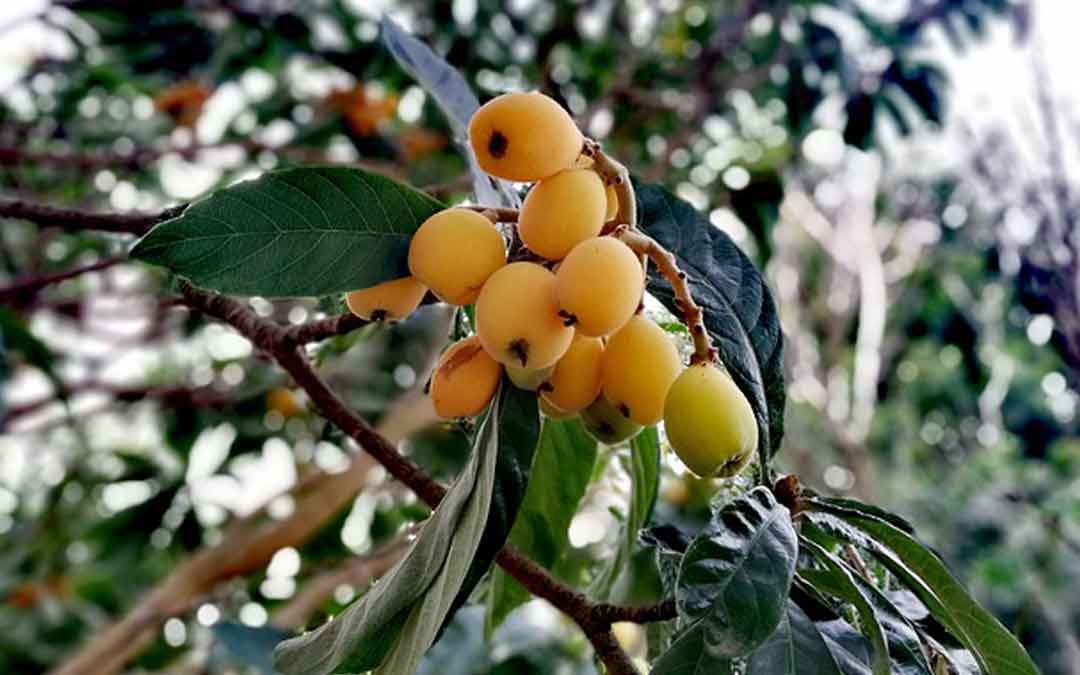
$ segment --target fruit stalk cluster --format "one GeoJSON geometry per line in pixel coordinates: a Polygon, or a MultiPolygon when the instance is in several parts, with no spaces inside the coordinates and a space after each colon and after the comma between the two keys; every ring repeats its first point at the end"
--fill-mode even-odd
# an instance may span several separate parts
{"type": "Polygon", "coordinates": [[[670,252],[638,229],[633,187],[625,167],[605,154],[596,142],[584,137],[568,114],[553,100],[536,92],[505,94],[480,107],[470,122],[469,139],[480,168],[497,178],[532,183],[520,211],[480,206],[451,207],[428,218],[413,235],[408,254],[409,276],[348,294],[347,304],[356,315],[374,320],[400,320],[416,309],[428,291],[449,305],[475,305],[475,332],[450,346],[441,357],[429,386],[436,413],[448,419],[476,416],[487,407],[505,373],[514,386],[537,392],[542,413],[553,420],[579,416],[587,430],[603,443],[618,443],[663,420],[673,449],[690,469],[701,476],[730,476],[744,468],[756,447],[758,431],[749,403],[724,370],[719,369],[702,311],[691,295],[689,279],[670,252]],[[669,334],[643,313],[646,267],[650,260],[671,285],[696,349],[687,368],[669,334]],[[519,244],[510,258],[504,230],[519,244]]]}

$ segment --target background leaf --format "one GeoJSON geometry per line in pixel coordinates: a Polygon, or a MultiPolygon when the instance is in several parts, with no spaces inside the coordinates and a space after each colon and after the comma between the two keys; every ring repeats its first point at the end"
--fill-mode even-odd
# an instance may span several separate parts
{"type": "Polygon", "coordinates": [[[688,548],[680,568],[676,598],[680,618],[690,632],[701,630],[704,646],[715,656],[734,657],[748,653],[772,634],[781,619],[794,573],[798,548],[795,531],[787,509],[764,487],[757,487],[726,505],[715,513],[710,523],[688,548]]]}
{"type": "Polygon", "coordinates": [[[291,296],[313,296],[354,290],[408,274],[406,260],[410,237],[424,220],[444,207],[422,192],[382,176],[353,168],[313,167],[277,171],[225,188],[190,206],[178,217],[155,226],[131,251],[132,257],[163,266],[205,288],[225,293],[268,297],[291,296]]]}
{"type": "MultiPolygon", "coordinates": [[[[705,310],[705,324],[731,377],[749,400],[759,424],[759,455],[763,466],[779,447],[782,438],[785,395],[783,368],[783,341],[777,309],[763,277],[751,261],[726,234],[690,205],[660,186],[635,181],[640,228],[676,255],[681,268],[690,275],[693,297],[705,310]]],[[[679,315],[670,285],[651,269],[648,289],[670,310],[679,315]]]]}
{"type": "Polygon", "coordinates": [[[660,453],[659,436],[655,427],[649,427],[630,440],[629,471],[631,478],[631,491],[626,518],[623,524],[615,555],[599,576],[591,589],[594,595],[611,601],[630,602],[642,599],[628,597],[638,584],[634,576],[644,572],[643,567],[650,563],[655,570],[655,557],[650,553],[645,553],[638,544],[638,534],[648,523],[655,505],[659,487],[660,453]],[[645,554],[639,558],[638,553],[645,554]],[[616,591],[622,592],[615,596],[616,591]]]}
{"type": "MultiPolygon", "coordinates": [[[[559,421],[548,418],[544,420],[524,499],[510,533],[509,541],[514,547],[546,568],[551,569],[562,556],[568,541],[568,528],[589,483],[597,456],[597,442],[586,432],[579,419],[559,421]]],[[[500,568],[493,569],[486,624],[488,634],[498,627],[510,612],[529,598],[529,592],[500,568]]]]}
{"type": "Polygon", "coordinates": [[[221,660],[244,669],[252,669],[263,675],[274,675],[273,650],[276,644],[288,636],[287,632],[272,626],[253,627],[230,621],[223,621],[214,624],[210,629],[217,641],[221,660]]]}

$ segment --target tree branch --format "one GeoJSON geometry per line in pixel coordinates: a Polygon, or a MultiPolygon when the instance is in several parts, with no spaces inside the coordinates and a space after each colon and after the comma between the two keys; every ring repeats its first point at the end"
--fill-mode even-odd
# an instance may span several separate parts
{"type": "Polygon", "coordinates": [[[18,200],[0,198],[0,217],[28,220],[44,227],[56,227],[70,231],[93,230],[107,232],[142,235],[156,224],[179,215],[187,205],[170,208],[155,214],[132,214],[96,213],[72,209],[59,208],[18,200]]]}
{"type": "MultiPolygon", "coordinates": [[[[301,351],[284,337],[285,328],[267,321],[237,301],[194,288],[189,282],[182,281],[180,287],[187,303],[194,308],[231,325],[276,359],[306,393],[324,417],[356,441],[385,467],[389,473],[411,489],[434,509],[445,493],[446,488],[426,475],[418,466],[403,456],[345,404],[316,374],[301,351]]],[[[547,570],[507,545],[495,559],[512,576],[535,595],[548,601],[575,621],[586,635],[611,674],[635,675],[636,671],[611,634],[611,617],[621,613],[608,608],[598,613],[586,596],[556,580],[547,570]]],[[[641,618],[651,620],[675,618],[674,603],[662,604],[657,609],[641,612],[641,618]]]]}
{"type": "Polygon", "coordinates": [[[65,281],[87,273],[103,270],[124,261],[122,258],[107,258],[84,266],[52,274],[27,276],[16,280],[9,286],[0,288],[0,303],[12,305],[24,305],[30,303],[35,295],[45,287],[65,281]]]}

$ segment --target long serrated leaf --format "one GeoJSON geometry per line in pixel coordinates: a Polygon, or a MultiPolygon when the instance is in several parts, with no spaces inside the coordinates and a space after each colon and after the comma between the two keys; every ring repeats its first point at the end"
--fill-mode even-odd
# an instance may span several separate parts
{"type": "Polygon", "coordinates": [[[823,547],[808,539],[800,537],[800,548],[812,554],[825,566],[824,570],[802,570],[802,576],[816,588],[826,593],[837,597],[853,605],[858,613],[862,628],[868,635],[875,654],[872,663],[874,675],[888,675],[890,671],[890,659],[885,635],[873,605],[860,589],[853,576],[841,561],[836,558],[823,547]]]}
{"type": "Polygon", "coordinates": [[[445,206],[423,193],[388,178],[350,167],[306,167],[276,171],[217,191],[186,209],[180,216],[157,225],[134,246],[130,256],[149,263],[163,266],[201,286],[225,293],[268,297],[315,296],[353,290],[408,275],[407,255],[410,238],[422,222],[445,206]]]}
{"type": "Polygon", "coordinates": [[[850,541],[871,552],[925,604],[933,616],[971,651],[985,675],[1036,675],[1039,671],[1021,644],[993,615],[978,605],[935,554],[911,536],[885,520],[849,512],[839,512],[835,514],[811,514],[810,523],[821,527],[831,534],[850,541]]]}
{"type": "Polygon", "coordinates": [[[798,551],[797,538],[788,510],[765,487],[757,487],[718,510],[706,528],[691,544],[684,555],[677,582],[676,601],[680,618],[691,630],[701,630],[704,642],[711,652],[720,656],[734,657],[749,653],[772,634],[782,617],[794,573],[798,551]]]}
{"type": "Polygon", "coordinates": [[[535,394],[515,388],[508,382],[504,382],[505,396],[502,403],[499,432],[500,437],[491,504],[480,543],[461,588],[450,610],[450,615],[467,602],[469,595],[491,567],[498,552],[505,544],[517,518],[531,479],[531,471],[540,436],[540,418],[535,394]]]}
{"type": "Polygon", "coordinates": [[[453,129],[455,140],[469,162],[476,198],[483,204],[516,207],[520,205],[520,199],[510,185],[483,172],[478,165],[467,138],[467,130],[470,119],[479,106],[479,101],[463,76],[427,45],[404,30],[389,17],[385,15],[379,24],[383,43],[394,58],[438,104],[453,129]]]}
{"type": "Polygon", "coordinates": [[[488,449],[497,439],[498,398],[482,417],[474,449],[466,465],[430,518],[425,522],[408,554],[364,595],[338,616],[313,631],[280,643],[275,650],[275,666],[286,675],[320,675],[333,672],[362,672],[377,667],[390,651],[417,602],[427,592],[443,569],[457,530],[480,478],[485,460],[495,461],[488,449]]]}
{"type": "MultiPolygon", "coordinates": [[[[510,543],[518,550],[549,570],[562,556],[567,546],[569,525],[588,486],[597,454],[597,443],[586,431],[579,420],[556,421],[549,418],[544,421],[524,499],[509,536],[510,543]]],[[[529,599],[529,592],[501,569],[494,569],[492,576],[485,630],[490,635],[512,610],[529,599]]]]}
{"type": "Polygon", "coordinates": [[[836,557],[822,546],[802,536],[799,543],[803,550],[811,553],[825,566],[825,570],[803,570],[803,576],[820,590],[852,604],[858,612],[862,628],[869,636],[874,649],[873,668],[875,675],[887,675],[892,671],[917,675],[930,675],[931,668],[924,653],[916,630],[882,592],[850,569],[846,563],[836,557]],[[890,647],[899,667],[895,669],[891,668],[890,647]]]}
{"type": "MultiPolygon", "coordinates": [[[[762,276],[751,261],[726,234],[690,205],[660,186],[635,181],[640,228],[677,256],[681,268],[689,275],[693,297],[704,309],[706,326],[723,361],[734,381],[750,402],[759,425],[759,454],[763,466],[779,447],[782,439],[785,396],[782,356],[782,335],[776,306],[762,276]]],[[[679,314],[670,285],[653,268],[650,272],[648,289],[672,311],[679,314]]]]}
{"type": "Polygon", "coordinates": [[[500,408],[508,407],[518,390],[505,385],[479,426],[473,452],[479,456],[477,476],[470,499],[456,529],[443,567],[420,601],[412,608],[391,651],[374,671],[374,675],[398,675],[415,672],[428,648],[432,645],[464,589],[467,597],[469,589],[465,589],[464,584],[484,535],[490,512],[500,507],[492,504],[497,460],[500,450],[500,408]]]}
{"type": "Polygon", "coordinates": [[[914,527],[911,523],[901,516],[876,506],[852,499],[832,497],[823,497],[814,496],[806,498],[807,503],[825,507],[831,512],[847,511],[874,517],[884,520],[910,534],[914,534],[914,527]]]}
{"type": "MultiPolygon", "coordinates": [[[[838,662],[838,656],[818,628],[793,601],[787,599],[777,628],[761,646],[747,658],[745,675],[855,675],[856,671],[842,668],[838,662]]],[[[869,669],[864,669],[865,674],[869,675],[869,669]]]]}

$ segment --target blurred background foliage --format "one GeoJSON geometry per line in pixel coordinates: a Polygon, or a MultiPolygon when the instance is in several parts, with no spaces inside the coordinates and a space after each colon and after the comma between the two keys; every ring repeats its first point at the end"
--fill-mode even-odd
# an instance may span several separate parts
{"type": "MultiPolygon", "coordinates": [[[[272,168],[307,163],[357,164],[408,181],[450,201],[468,197],[469,175],[445,119],[380,45],[377,20],[388,13],[458,67],[483,99],[509,89],[538,88],[562,101],[588,133],[646,179],[662,181],[724,229],[767,271],[785,330],[789,425],[778,464],[823,491],[854,496],[903,513],[1002,622],[1016,631],[1047,674],[1080,673],[1080,448],[1075,438],[1080,331],[1076,284],[1076,116],[1054,91],[1052,75],[1068,65],[1039,59],[1038,8],[1016,0],[761,0],[493,1],[67,0],[12,9],[2,30],[24,44],[6,67],[0,114],[0,190],[8,197],[116,211],[161,209],[272,168]],[[1020,125],[990,114],[969,115],[950,98],[963,83],[947,72],[992,35],[1030,66],[1020,125]]],[[[135,601],[188,553],[222,542],[228,522],[263,507],[270,520],[291,514],[291,496],[276,496],[314,472],[343,470],[350,448],[241,337],[175,307],[170,278],[120,261],[129,238],[51,230],[8,219],[0,232],[0,313],[6,370],[0,431],[0,672],[45,671],[135,601]],[[97,262],[104,268],[47,287],[34,280],[97,262]]],[[[302,548],[283,547],[261,570],[209,592],[190,614],[170,618],[135,668],[195,672],[264,667],[267,633],[248,628],[315,625],[363,590],[344,579],[304,612],[294,605],[307,585],[353,556],[377,551],[427,511],[378,474],[366,489],[302,548]]],[[[319,346],[324,373],[358,410],[377,422],[422,384],[446,333],[446,316],[435,306],[393,329],[367,328],[319,346]]],[[[594,672],[585,642],[534,602],[515,613],[485,648],[478,610],[462,611],[437,648],[443,673],[594,672]]],[[[585,584],[615,546],[626,505],[625,447],[602,450],[592,485],[570,530],[571,549],[557,570],[585,584]]],[[[699,526],[719,485],[689,477],[676,460],[665,459],[655,522],[699,526]]],[[[442,479],[452,477],[468,451],[464,432],[452,426],[431,428],[408,441],[409,452],[442,479]]],[[[340,297],[288,302],[254,299],[254,310],[293,323],[342,311],[340,297]]],[[[644,653],[646,637],[627,629],[630,647],[644,653]]]]}

